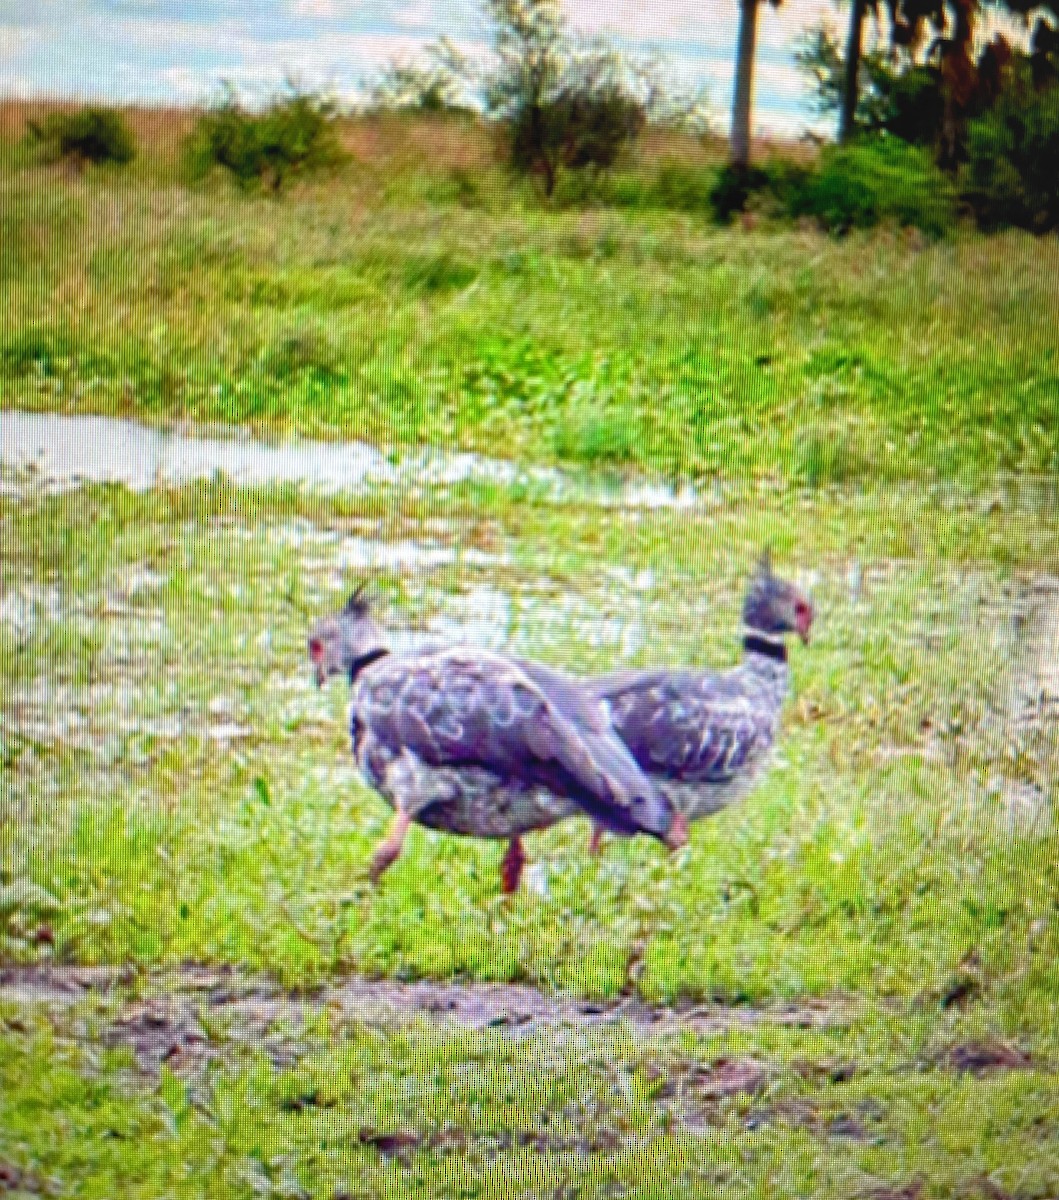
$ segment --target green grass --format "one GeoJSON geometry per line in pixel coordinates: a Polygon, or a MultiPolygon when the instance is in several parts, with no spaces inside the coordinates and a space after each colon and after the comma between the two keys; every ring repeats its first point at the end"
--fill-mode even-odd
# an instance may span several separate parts
{"type": "Polygon", "coordinates": [[[3,1008],[0,1159],[37,1179],[102,1197],[123,1177],[135,1194],[424,1195],[520,1195],[578,1180],[582,1196],[869,1196],[873,1187],[922,1187],[921,1196],[1051,1196],[1059,1182],[1055,1150],[1059,904],[1056,833],[1009,814],[995,780],[1055,782],[990,731],[989,714],[1004,703],[1012,654],[1010,606],[1029,573],[1056,563],[1056,509],[1024,490],[1001,491],[989,507],[952,489],[796,490],[734,486],[715,508],[634,517],[591,505],[554,506],[493,486],[327,499],[285,491],[247,493],[220,483],[137,496],[113,487],[2,499],[3,852],[0,954],[9,962],[127,963],[149,971],[192,961],[265,972],[302,989],[348,975],[521,982],[589,997],[769,1004],[819,1000],[839,1023],[819,1032],[760,1027],[710,1038],[589,1033],[537,1040],[324,1022],[297,1041],[291,1067],[275,1068],[259,1049],[216,1031],[220,1060],[201,1077],[177,1066],[156,1082],[99,1047],[105,1011],[40,1017],[32,1007],[3,1008]],[[532,839],[531,856],[546,871],[547,891],[498,896],[498,847],[417,830],[378,892],[366,886],[365,864],[390,814],[350,771],[343,686],[313,691],[302,646],[307,622],[338,602],[352,575],[338,566],[356,537],[437,542],[507,557],[382,574],[388,622],[423,627],[445,614],[473,618],[489,588],[512,596],[508,645],[583,670],[631,661],[732,661],[741,581],[759,545],[770,540],[783,567],[814,571],[819,636],[796,655],[781,761],[743,807],[701,824],[676,860],[645,840],[612,840],[600,860],[586,859],[587,823],[575,821],[532,839]],[[743,1055],[766,1065],[765,1092],[675,1109],[682,1072],[743,1055]],[[973,1077],[944,1066],[946,1048],[968,1040],[1002,1040],[1031,1054],[1031,1069],[973,1077]],[[365,1127],[413,1138],[395,1159],[363,1142],[365,1127]],[[792,1063],[855,1061],[853,1079],[834,1081],[792,1063]],[[220,742],[210,732],[234,721],[247,736],[220,742]],[[859,599],[846,579],[853,560],[865,568],[859,599]],[[327,1100],[287,1111],[289,1097],[317,1093],[327,1100]],[[531,1142],[549,1120],[568,1138],[531,1142]],[[853,1137],[831,1132],[846,1117],[865,1127],[853,1137]]]}
{"type": "Polygon", "coordinates": [[[501,1034],[451,1035],[416,1027],[398,1036],[324,1021],[303,1042],[299,1065],[278,1072],[264,1052],[249,1049],[188,1082],[167,1068],[158,1082],[130,1076],[128,1056],[116,1051],[89,1058],[74,1045],[69,1018],[25,1033],[15,1054],[9,1037],[0,1041],[0,1121],[20,1150],[17,1167],[36,1190],[78,1179],[78,1195],[106,1198],[118,1187],[132,1197],[203,1195],[504,1197],[512,1195],[624,1196],[643,1200],[687,1196],[898,1196],[918,1183],[922,1197],[1049,1196],[1059,1179],[1047,1142],[1059,1118],[1055,1078],[1037,1070],[978,1080],[929,1065],[916,1038],[895,1025],[870,1040],[854,1033],[840,1045],[829,1035],[784,1032],[772,1040],[768,1070],[757,1093],[716,1099],[704,1095],[698,1072],[762,1049],[741,1038],[634,1043],[619,1033],[570,1038],[560,1047],[539,1033],[518,1043],[501,1034]],[[859,1053],[851,1078],[836,1068],[835,1051],[859,1053]],[[399,1134],[404,1143],[385,1157],[371,1142],[399,1134]]]}
{"type": "Polygon", "coordinates": [[[965,232],[932,246],[891,230],[839,239],[783,227],[719,229],[688,205],[679,181],[696,173],[665,162],[629,167],[592,199],[551,209],[486,161],[470,132],[441,128],[436,159],[364,158],[325,180],[300,185],[283,201],[239,195],[220,181],[189,191],[149,146],[127,172],[93,171],[71,180],[8,156],[0,162],[0,405],[242,422],[264,429],[472,448],[535,460],[569,460],[679,475],[776,476],[814,485],[884,479],[962,479],[985,487],[996,473],[1059,470],[1059,370],[1053,338],[1059,312],[1057,243],[1015,234],[989,239],[965,232]]]}
{"type": "MultiPolygon", "coordinates": [[[[10,718],[4,784],[34,797],[28,823],[13,828],[17,871],[55,897],[57,953],[88,961],[234,960],[303,982],[340,965],[371,973],[519,979],[605,996],[621,990],[631,946],[651,932],[640,988],[655,999],[707,994],[747,1000],[871,987],[908,996],[940,989],[973,943],[1001,976],[1023,970],[1026,929],[1050,912],[1050,893],[1021,894],[1022,873],[1047,857],[1048,840],[1011,844],[981,793],[987,771],[1004,770],[1000,752],[970,731],[1003,696],[1002,667],[1012,651],[1001,593],[1055,536],[1055,513],[1036,512],[1025,544],[1011,537],[1011,510],[928,513],[911,495],[863,501],[821,497],[760,494],[733,511],[629,519],[598,508],[516,504],[500,490],[400,500],[383,492],[334,510],[328,502],[235,493],[221,485],[141,497],[102,487],[65,498],[4,501],[4,592],[36,605],[29,629],[4,623],[1,648],[10,718]],[[341,533],[374,515],[393,536],[413,537],[427,515],[452,521],[442,540],[493,546],[509,565],[453,565],[391,577],[392,618],[421,625],[448,612],[474,618],[481,587],[511,594],[506,644],[579,670],[604,669],[633,647],[636,661],[730,661],[735,652],[738,591],[757,547],[771,540],[782,562],[814,564],[821,615],[818,640],[795,660],[795,690],[783,758],[758,802],[702,826],[682,867],[647,842],[617,842],[599,865],[582,862],[583,829],[575,822],[538,839],[555,868],[548,902],[496,898],[496,848],[421,832],[378,896],[363,888],[363,865],[389,814],[348,772],[343,686],[313,692],[303,655],[306,624],[341,598],[341,533]],[[863,599],[851,607],[843,578],[857,542],[859,504],[875,525],[870,563],[882,564],[863,599]],[[603,567],[653,573],[647,594],[632,592],[603,567]],[[246,734],[227,745],[209,733],[233,720],[246,734]],[[280,515],[307,503],[324,528],[280,515]],[[921,541],[921,556],[903,560],[911,540],[921,541]],[[812,545],[791,544],[803,523],[812,545]]],[[[1036,957],[1031,977],[1054,983],[1054,968],[1036,957]]]]}

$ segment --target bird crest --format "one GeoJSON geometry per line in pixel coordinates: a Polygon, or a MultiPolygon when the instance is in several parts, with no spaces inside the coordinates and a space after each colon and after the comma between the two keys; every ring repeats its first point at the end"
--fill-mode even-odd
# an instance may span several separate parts
{"type": "Polygon", "coordinates": [[[371,607],[371,598],[368,592],[368,585],[365,580],[357,584],[346,603],[344,612],[356,618],[362,618],[369,615],[371,607]]]}

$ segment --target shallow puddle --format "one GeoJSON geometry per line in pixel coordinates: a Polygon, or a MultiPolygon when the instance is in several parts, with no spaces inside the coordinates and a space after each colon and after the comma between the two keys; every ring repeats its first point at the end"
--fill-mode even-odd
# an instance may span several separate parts
{"type": "MultiPolygon", "coordinates": [[[[579,500],[630,508],[691,508],[700,501],[695,488],[642,481],[612,488],[582,483],[554,468],[530,467],[469,453],[427,449],[387,452],[364,442],[327,442],[303,440],[268,442],[237,434],[225,437],[157,428],[117,418],[0,411],[0,465],[10,472],[31,472],[47,487],[60,491],[88,483],[119,483],[139,492],[161,484],[180,485],[220,475],[241,486],[294,485],[328,493],[350,493],[381,485],[442,486],[475,481],[510,486],[527,483],[551,500],[579,500]]],[[[17,491],[17,484],[8,479],[4,490],[17,491]]]]}

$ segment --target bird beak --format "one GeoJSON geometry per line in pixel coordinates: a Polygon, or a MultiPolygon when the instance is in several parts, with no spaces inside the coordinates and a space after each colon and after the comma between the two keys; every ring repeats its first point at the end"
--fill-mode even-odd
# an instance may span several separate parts
{"type": "Polygon", "coordinates": [[[326,680],[325,673],[322,666],[318,665],[315,670],[315,681],[318,689],[322,689],[326,680]]]}
{"type": "Polygon", "coordinates": [[[689,834],[688,820],[685,814],[678,811],[674,815],[669,832],[665,839],[666,846],[672,851],[678,850],[687,843],[689,834]]]}

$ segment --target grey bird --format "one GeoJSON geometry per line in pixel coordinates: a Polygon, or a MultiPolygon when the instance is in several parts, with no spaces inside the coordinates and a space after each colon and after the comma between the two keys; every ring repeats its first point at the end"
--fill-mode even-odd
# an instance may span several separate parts
{"type": "Polygon", "coordinates": [[[392,654],[361,590],[356,591],[340,612],[319,621],[308,636],[308,649],[320,687],[333,675],[346,674],[352,685],[350,724],[354,757],[364,778],[396,811],[390,830],[372,858],[371,875],[374,881],[399,857],[411,822],[459,835],[508,840],[501,876],[504,892],[516,891],[525,859],[521,836],[577,814],[590,815],[598,826],[625,836],[645,832],[674,848],[686,841],[686,823],[646,777],[609,724],[602,705],[575,680],[554,669],[469,646],[446,646],[392,654]]]}
{"type": "MultiPolygon", "coordinates": [[[[603,702],[613,726],[645,774],[688,822],[711,815],[745,797],[761,776],[771,757],[790,680],[785,635],[796,634],[807,645],[815,612],[810,601],[798,588],[774,574],[767,551],[758,565],[743,603],[743,657],[740,664],[729,670],[652,669],[624,671],[589,680],[590,691],[603,702]]],[[[603,830],[597,822],[590,849],[598,851],[603,830]]]]}

